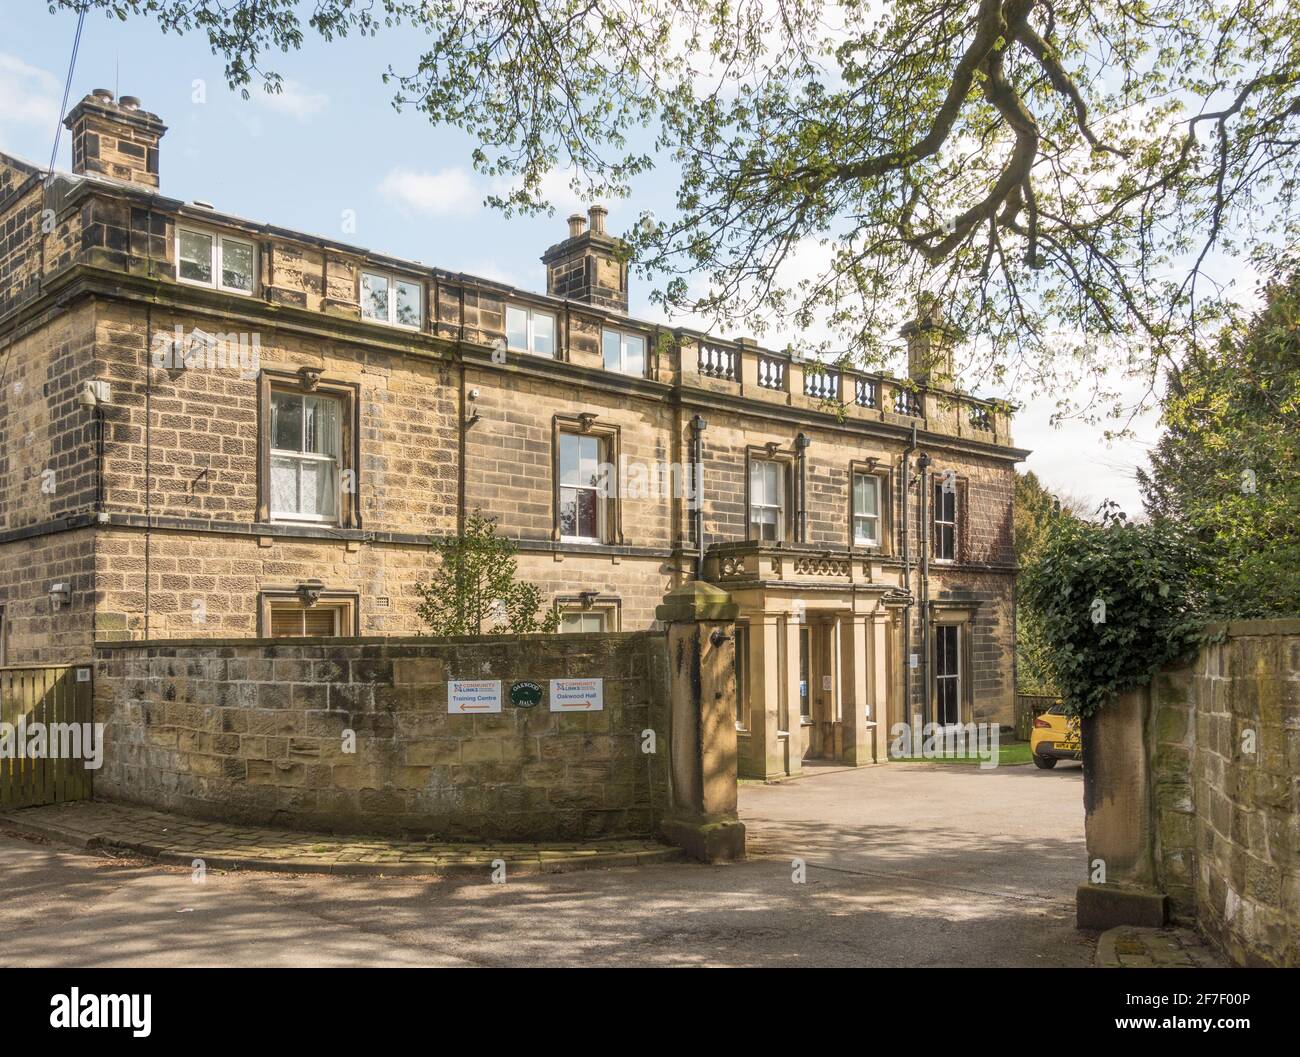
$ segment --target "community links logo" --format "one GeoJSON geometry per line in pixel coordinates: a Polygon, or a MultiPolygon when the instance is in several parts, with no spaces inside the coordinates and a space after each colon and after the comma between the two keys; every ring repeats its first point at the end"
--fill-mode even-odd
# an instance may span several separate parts
{"type": "Polygon", "coordinates": [[[49,1022],[52,1028],[93,1028],[130,1029],[134,1037],[141,1038],[148,1037],[151,1032],[151,994],[83,994],[74,986],[68,994],[56,994],[52,996],[49,1022]]]}

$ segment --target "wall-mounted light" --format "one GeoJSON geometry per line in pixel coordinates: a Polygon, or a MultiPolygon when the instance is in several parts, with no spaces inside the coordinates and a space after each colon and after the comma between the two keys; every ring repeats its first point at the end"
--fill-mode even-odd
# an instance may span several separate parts
{"type": "Polygon", "coordinates": [[[65,606],[71,605],[71,585],[67,582],[58,582],[51,585],[48,593],[52,609],[56,611],[65,606]]]}

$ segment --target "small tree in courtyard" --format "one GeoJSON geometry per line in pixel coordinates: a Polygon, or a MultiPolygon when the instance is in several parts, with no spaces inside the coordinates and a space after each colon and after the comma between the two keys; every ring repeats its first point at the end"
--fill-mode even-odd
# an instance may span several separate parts
{"type": "Polygon", "coordinates": [[[433,636],[480,635],[494,630],[516,634],[557,631],[560,614],[552,609],[539,618],[542,601],[541,591],[535,584],[517,581],[516,544],[496,534],[494,520],[476,511],[468,516],[462,535],[437,540],[434,545],[441,558],[440,567],[430,577],[415,584],[420,598],[417,614],[433,636]]]}

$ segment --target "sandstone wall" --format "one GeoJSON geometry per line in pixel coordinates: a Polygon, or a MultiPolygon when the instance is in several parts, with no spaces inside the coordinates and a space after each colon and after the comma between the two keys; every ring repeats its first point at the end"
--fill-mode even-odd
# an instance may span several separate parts
{"type": "Polygon", "coordinates": [[[343,832],[390,832],[450,839],[561,840],[656,833],[666,797],[668,662],[663,634],[641,633],[463,639],[223,640],[105,645],[96,651],[95,719],[106,724],[105,765],[95,778],[95,797],[130,801],[205,817],[343,832]],[[571,678],[603,678],[604,711],[579,714],[511,706],[510,681],[571,678]],[[448,715],[447,679],[503,679],[503,712],[495,715],[448,715]],[[642,752],[642,731],[656,731],[658,753],[642,752]],[[356,752],[345,752],[346,731],[356,732],[356,752]]]}

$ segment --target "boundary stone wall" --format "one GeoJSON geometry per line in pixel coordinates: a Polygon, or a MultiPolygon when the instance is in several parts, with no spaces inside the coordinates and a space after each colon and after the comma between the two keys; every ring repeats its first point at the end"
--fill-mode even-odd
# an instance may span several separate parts
{"type": "Polygon", "coordinates": [[[1120,914],[1111,924],[1139,922],[1118,919],[1149,906],[1151,896],[1163,900],[1172,920],[1194,925],[1237,965],[1300,966],[1300,619],[1234,622],[1209,629],[1211,638],[1189,665],[1159,673],[1150,686],[1129,693],[1087,721],[1084,734],[1088,850],[1090,863],[1100,857],[1107,865],[1107,884],[1080,886],[1080,921],[1103,910],[1120,914]]]}
{"type": "Polygon", "coordinates": [[[667,803],[668,662],[665,633],[650,632],[460,638],[220,639],[106,643],[96,647],[95,715],[105,726],[105,764],[95,778],[95,797],[134,802],[206,818],[336,832],[401,834],[439,839],[553,841],[657,834],[667,803]],[[449,679],[502,679],[502,710],[500,714],[448,715],[449,679]],[[549,679],[602,678],[603,711],[551,712],[549,679]],[[512,681],[540,683],[544,699],[534,707],[515,707],[509,699],[512,681]],[[645,730],[656,731],[657,753],[641,751],[645,730]],[[345,751],[345,732],[355,731],[355,752],[345,751]]]}

